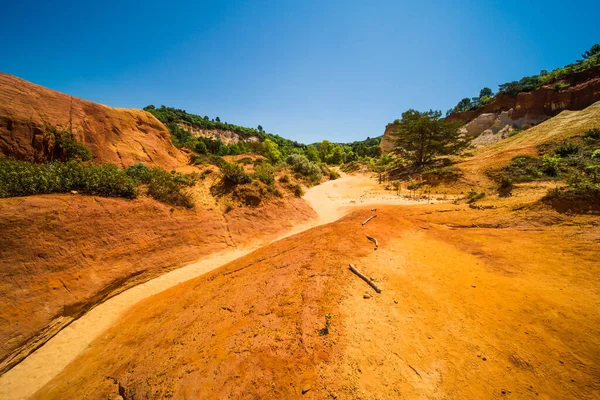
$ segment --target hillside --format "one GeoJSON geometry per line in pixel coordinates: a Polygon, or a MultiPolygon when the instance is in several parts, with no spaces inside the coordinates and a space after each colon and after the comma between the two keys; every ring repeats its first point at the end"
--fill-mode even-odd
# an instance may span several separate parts
{"type": "Polygon", "coordinates": [[[155,118],[149,113],[134,109],[117,109],[77,98],[37,85],[4,73],[0,73],[0,155],[33,161],[43,161],[49,158],[50,137],[48,128],[58,128],[72,132],[76,140],[82,143],[91,150],[94,163],[110,163],[124,167],[140,162],[168,169],[187,164],[188,160],[186,155],[172,145],[169,131],[155,118]]]}
{"type": "MultiPolygon", "coordinates": [[[[490,89],[484,88],[478,98],[464,98],[454,109],[448,110],[446,121],[459,121],[466,124],[463,132],[471,137],[486,136],[485,138],[475,140],[474,145],[486,145],[506,138],[510,131],[538,124],[566,110],[581,110],[600,100],[600,54],[595,54],[586,60],[557,69],[549,73],[545,71],[540,76],[525,77],[520,80],[500,85],[500,92],[493,97],[483,96],[483,92],[491,93],[490,89]]],[[[393,137],[394,122],[386,126],[381,144],[382,152],[391,152],[395,146],[393,137]]]]}
{"type": "Polygon", "coordinates": [[[274,243],[217,270],[139,303],[33,398],[39,399],[90,398],[265,398],[355,399],[412,397],[495,398],[510,394],[520,398],[590,398],[597,388],[598,336],[592,333],[599,322],[598,265],[594,259],[598,228],[578,234],[583,225],[554,227],[543,222],[556,220],[552,213],[530,214],[526,221],[514,213],[499,210],[477,211],[464,206],[439,205],[435,206],[378,208],[378,217],[363,228],[360,224],[372,213],[363,207],[338,221],[274,243]],[[384,289],[379,295],[348,270],[348,263],[354,263],[384,289]],[[379,237],[380,250],[374,252],[365,232],[379,237]],[[501,222],[504,229],[492,228],[501,222]]]}
{"type": "Polygon", "coordinates": [[[209,193],[208,187],[204,193],[197,191],[205,200],[193,210],[175,209],[147,198],[132,201],[70,194],[34,196],[0,200],[0,354],[0,374],[17,363],[63,328],[98,304],[129,287],[142,283],[167,271],[193,262],[204,256],[221,251],[239,249],[265,241],[301,222],[305,222],[314,217],[314,213],[306,203],[296,198],[283,198],[252,208],[238,207],[224,214],[209,193]]]}

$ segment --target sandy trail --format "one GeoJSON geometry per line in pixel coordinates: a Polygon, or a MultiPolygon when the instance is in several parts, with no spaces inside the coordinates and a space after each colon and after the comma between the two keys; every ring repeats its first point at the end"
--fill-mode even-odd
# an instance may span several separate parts
{"type": "MultiPolygon", "coordinates": [[[[124,312],[140,301],[188,280],[193,279],[254,251],[269,243],[261,243],[248,247],[216,253],[195,263],[175,270],[125,291],[97,306],[85,315],[68,326],[19,364],[0,377],[0,398],[7,400],[28,398],[58,374],[79,355],[98,337],[118,320],[124,312]]],[[[347,214],[353,207],[378,204],[415,204],[419,202],[392,195],[380,188],[375,180],[363,175],[345,176],[337,180],[326,182],[308,190],[304,197],[318,214],[318,218],[310,222],[298,225],[271,242],[282,239],[320,225],[332,222],[347,214]]]]}

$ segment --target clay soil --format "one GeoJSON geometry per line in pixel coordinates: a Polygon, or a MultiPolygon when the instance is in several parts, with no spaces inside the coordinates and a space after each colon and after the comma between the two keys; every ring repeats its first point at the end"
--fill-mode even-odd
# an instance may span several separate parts
{"type": "Polygon", "coordinates": [[[266,243],[301,222],[312,220],[316,214],[302,199],[290,197],[266,203],[256,208],[236,208],[224,214],[212,198],[212,204],[206,206],[198,199],[199,206],[194,210],[174,208],[147,198],[141,198],[134,201],[68,194],[34,196],[0,200],[0,356],[0,369],[6,371],[66,326],[103,301],[131,287],[147,281],[172,269],[184,266],[210,254],[239,250],[266,243]]]}
{"type": "Polygon", "coordinates": [[[600,226],[593,216],[568,217],[547,209],[533,207],[525,211],[507,207],[485,210],[447,204],[377,207],[377,217],[364,226],[360,224],[373,213],[370,206],[361,206],[337,221],[270,244],[223,267],[139,302],[91,345],[58,376],[33,396],[40,399],[89,398],[249,398],[380,399],[405,398],[503,398],[588,399],[600,397],[600,266],[599,262],[600,226]],[[383,289],[381,295],[347,269],[351,262],[383,289]],[[379,239],[379,249],[375,251],[366,233],[379,239]]]}

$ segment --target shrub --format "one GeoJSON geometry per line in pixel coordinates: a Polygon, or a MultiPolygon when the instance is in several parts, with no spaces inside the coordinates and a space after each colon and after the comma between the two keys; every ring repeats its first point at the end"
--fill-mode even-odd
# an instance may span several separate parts
{"type": "Polygon", "coordinates": [[[336,171],[334,170],[330,170],[329,175],[329,179],[331,180],[335,180],[339,178],[340,178],[340,174],[336,171]]]}
{"type": "Polygon", "coordinates": [[[275,180],[274,173],[275,175],[275,168],[268,164],[262,164],[257,166],[253,175],[253,177],[264,183],[268,185],[273,185],[275,180]]]}
{"type": "Polygon", "coordinates": [[[103,165],[85,164],[75,160],[64,162],[55,162],[47,164],[34,164],[30,162],[4,159],[0,161],[0,197],[7,197],[68,192],[74,190],[82,193],[110,197],[134,198],[137,194],[135,181],[126,174],[124,170],[109,164],[103,165]]]}
{"type": "Polygon", "coordinates": [[[502,175],[499,180],[498,191],[500,197],[508,197],[512,195],[513,186],[513,182],[511,178],[509,176],[503,175],[502,175]]]}
{"type": "Polygon", "coordinates": [[[302,186],[298,183],[297,182],[292,185],[293,192],[296,197],[301,197],[304,193],[302,186]]]}
{"type": "Polygon", "coordinates": [[[546,175],[551,176],[557,176],[559,171],[559,157],[555,156],[544,155],[541,160],[542,164],[542,170],[546,175]]]}
{"type": "Polygon", "coordinates": [[[238,164],[232,164],[225,162],[221,168],[221,172],[223,176],[222,179],[224,183],[233,186],[250,183],[252,180],[249,175],[245,172],[243,167],[238,164]]]}
{"type": "Polygon", "coordinates": [[[299,154],[292,154],[287,157],[286,162],[291,168],[295,172],[308,178],[312,183],[316,183],[320,181],[322,177],[322,172],[318,165],[308,160],[306,156],[299,154]]]}
{"type": "Polygon", "coordinates": [[[600,149],[596,149],[598,150],[594,150],[591,156],[592,159],[600,160],[600,149]]]}
{"type": "Polygon", "coordinates": [[[140,183],[148,184],[152,176],[151,171],[144,163],[137,163],[127,168],[126,171],[127,175],[129,176],[137,182],[140,183]]]}
{"type": "Polygon", "coordinates": [[[471,204],[485,197],[486,194],[482,192],[483,193],[479,193],[474,190],[472,190],[468,193],[467,197],[468,199],[467,203],[471,204]]]}
{"type": "Polygon", "coordinates": [[[595,140],[600,139],[600,128],[592,128],[594,129],[589,129],[589,130],[585,132],[584,137],[593,139],[595,140]]]}
{"type": "Polygon", "coordinates": [[[282,183],[289,183],[290,181],[290,179],[288,175],[286,174],[287,175],[283,175],[279,178],[279,182],[282,183]]]}
{"type": "Polygon", "coordinates": [[[51,144],[49,149],[50,153],[50,160],[69,161],[67,160],[79,159],[83,161],[87,161],[91,159],[92,153],[84,144],[77,141],[72,133],[64,130],[60,130],[54,127],[47,127],[46,130],[45,140],[51,144]]]}
{"type": "Polygon", "coordinates": [[[183,180],[177,175],[174,176],[167,172],[159,168],[153,168],[151,171],[151,177],[148,184],[148,194],[156,200],[169,204],[179,206],[183,206],[189,208],[193,208],[193,203],[189,195],[186,194],[181,191],[181,184],[189,185],[188,180],[183,180]]]}
{"type": "Polygon", "coordinates": [[[568,156],[574,154],[578,153],[580,149],[578,148],[580,147],[575,144],[571,143],[563,143],[556,148],[555,153],[557,155],[558,155],[563,158],[568,156]]]}

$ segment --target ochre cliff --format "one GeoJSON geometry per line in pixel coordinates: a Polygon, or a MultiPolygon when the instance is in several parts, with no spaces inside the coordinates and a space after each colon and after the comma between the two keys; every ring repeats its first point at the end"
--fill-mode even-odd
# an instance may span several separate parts
{"type": "MultiPolygon", "coordinates": [[[[537,124],[557,115],[564,110],[581,110],[600,100],[600,69],[596,68],[573,76],[569,87],[561,90],[555,89],[553,85],[548,85],[530,92],[523,92],[514,97],[503,93],[496,95],[490,103],[476,110],[453,114],[446,119],[450,121],[460,121],[471,124],[467,126],[468,134],[475,136],[479,135],[490,129],[494,135],[508,126],[519,128],[524,124],[537,124]]],[[[384,152],[389,152],[395,148],[392,135],[394,124],[388,124],[380,145],[384,152]]]]}
{"type": "Polygon", "coordinates": [[[169,130],[153,116],[145,111],[134,109],[117,109],[77,98],[43,87],[4,73],[0,73],[0,155],[35,161],[45,161],[48,151],[44,137],[48,127],[55,127],[72,132],[76,139],[84,144],[92,151],[94,163],[111,163],[125,167],[138,162],[159,166],[167,169],[186,164],[187,156],[171,144],[169,130]]]}
{"type": "Polygon", "coordinates": [[[245,138],[230,130],[206,129],[184,123],[178,123],[177,125],[181,128],[189,132],[193,137],[202,137],[220,141],[226,145],[236,144],[240,142],[247,143],[259,143],[260,141],[258,137],[254,136],[250,136],[245,138]]]}

